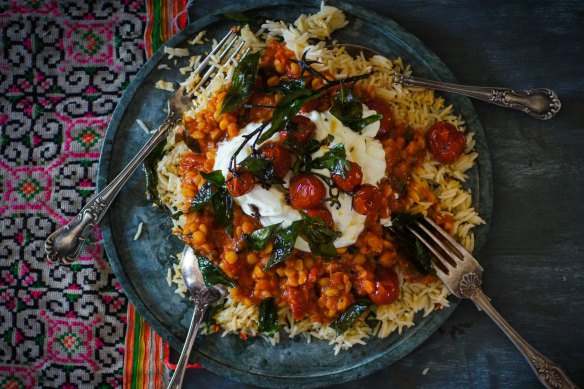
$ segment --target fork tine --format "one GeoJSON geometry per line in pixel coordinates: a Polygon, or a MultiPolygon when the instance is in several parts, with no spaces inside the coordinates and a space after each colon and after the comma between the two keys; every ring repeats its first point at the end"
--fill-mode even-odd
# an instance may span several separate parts
{"type": "Polygon", "coordinates": [[[432,220],[427,217],[423,219],[429,224],[445,239],[464,256],[466,255],[470,255],[466,249],[448,233],[441,227],[432,220]]]}
{"type": "MultiPolygon", "coordinates": [[[[450,270],[453,270],[454,268],[447,259],[430,244],[420,233],[410,226],[406,227],[408,228],[412,234],[418,238],[424,245],[424,246],[430,250],[436,259],[435,264],[436,264],[435,268],[438,273],[438,271],[442,272],[445,277],[448,277],[450,270]]],[[[445,252],[448,254],[448,251],[445,252]]]]}
{"type": "MultiPolygon", "coordinates": [[[[208,80],[211,75],[215,70],[215,66],[211,65],[194,89],[194,90],[198,89],[202,84],[208,80]]],[[[237,40],[237,38],[232,40],[222,53],[219,56],[219,65],[223,65],[223,60],[234,44],[237,40]]],[[[243,40],[234,51],[232,55],[225,63],[234,58],[237,53],[241,50],[245,43],[243,40]]]]}
{"type": "Polygon", "coordinates": [[[449,247],[425,226],[420,222],[415,223],[419,229],[420,228],[441,250],[447,254],[447,260],[450,264],[455,267],[457,262],[461,260],[464,256],[464,253],[460,253],[459,252],[460,256],[456,255],[455,251],[450,247],[449,247]]]}
{"type": "Polygon", "coordinates": [[[206,56],[193,72],[197,74],[199,74],[207,65],[212,57],[216,55],[226,42],[234,33],[234,32],[230,30],[221,40],[217,45],[211,52],[210,54],[206,56]]]}

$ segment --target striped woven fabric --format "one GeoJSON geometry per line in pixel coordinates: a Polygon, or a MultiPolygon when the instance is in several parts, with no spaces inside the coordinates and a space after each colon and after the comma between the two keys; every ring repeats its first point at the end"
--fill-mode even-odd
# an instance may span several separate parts
{"type": "Polygon", "coordinates": [[[124,388],[163,388],[165,385],[163,378],[165,378],[163,360],[163,341],[137,313],[132,305],[128,303],[128,312],[127,317],[128,323],[127,328],[125,348],[124,370],[123,375],[124,388]]]}
{"type": "MultiPolygon", "coordinates": [[[[164,388],[167,384],[168,370],[176,367],[169,359],[169,347],[138,314],[132,304],[128,304],[127,322],[123,380],[123,387],[127,389],[145,388],[152,389],[164,388]]],[[[146,52],[149,57],[167,40],[187,25],[186,5],[188,0],[145,0],[147,12],[147,21],[144,38],[146,52]]],[[[188,367],[200,368],[200,365],[196,364],[188,367]]]]}
{"type": "Polygon", "coordinates": [[[146,52],[149,58],[162,44],[187,25],[187,0],[145,0],[147,11],[147,22],[144,37],[146,52]]]}

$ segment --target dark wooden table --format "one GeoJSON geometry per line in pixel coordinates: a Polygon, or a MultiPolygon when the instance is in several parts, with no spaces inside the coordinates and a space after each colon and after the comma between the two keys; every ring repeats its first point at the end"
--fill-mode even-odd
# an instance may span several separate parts
{"type": "MultiPolygon", "coordinates": [[[[494,207],[489,240],[479,258],[485,269],[484,290],[504,317],[534,346],[563,367],[578,385],[584,385],[584,212],[584,2],[432,1],[406,1],[394,2],[363,0],[356,3],[390,17],[419,38],[441,58],[463,84],[520,88],[548,87],[557,91],[563,103],[562,111],[551,121],[538,121],[522,113],[479,102],[474,104],[487,136],[493,166],[494,207]]],[[[538,381],[521,355],[498,328],[469,302],[464,302],[439,331],[420,347],[396,364],[361,380],[336,386],[340,388],[382,387],[458,387],[462,388],[537,387],[538,381]]],[[[244,386],[205,371],[189,371],[185,386],[189,388],[238,388],[244,386]]],[[[224,0],[196,3],[189,15],[192,20],[230,3],[224,0]]]]}

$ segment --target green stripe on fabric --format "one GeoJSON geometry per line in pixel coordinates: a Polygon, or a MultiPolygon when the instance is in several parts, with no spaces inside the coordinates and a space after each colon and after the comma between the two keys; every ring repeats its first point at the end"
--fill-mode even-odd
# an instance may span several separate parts
{"type": "Polygon", "coordinates": [[[153,0],[153,20],[154,20],[152,32],[152,51],[154,52],[160,47],[164,40],[163,39],[161,31],[161,23],[163,22],[162,17],[162,8],[161,10],[163,0],[162,1],[158,0],[153,0]]]}
{"type": "Polygon", "coordinates": [[[141,374],[136,374],[140,372],[139,365],[143,359],[142,355],[141,345],[142,347],[141,337],[142,339],[143,326],[142,321],[140,316],[136,312],[135,319],[134,337],[133,358],[132,369],[134,373],[132,377],[132,381],[131,386],[132,389],[142,389],[141,386],[143,385],[138,386],[138,380],[142,381],[141,380],[141,374]]]}

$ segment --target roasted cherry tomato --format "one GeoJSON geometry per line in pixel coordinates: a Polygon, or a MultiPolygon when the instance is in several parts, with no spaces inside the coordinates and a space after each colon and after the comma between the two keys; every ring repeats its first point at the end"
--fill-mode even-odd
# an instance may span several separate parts
{"type": "Polygon", "coordinates": [[[370,296],[371,301],[378,305],[389,304],[397,300],[399,296],[399,281],[395,272],[391,270],[383,269],[378,270],[376,275],[375,290],[370,296]]]}
{"type": "Polygon", "coordinates": [[[331,177],[336,186],[340,189],[345,192],[352,192],[355,188],[361,184],[363,176],[362,170],[360,166],[355,162],[349,161],[350,166],[350,170],[344,172],[347,177],[343,178],[339,175],[331,174],[331,177]]]}
{"type": "Polygon", "coordinates": [[[357,188],[353,196],[353,207],[356,212],[363,215],[367,215],[371,213],[380,208],[381,204],[381,194],[378,188],[372,185],[364,184],[357,188]]]}
{"type": "Polygon", "coordinates": [[[290,202],[295,209],[310,209],[317,208],[326,196],[326,188],[322,181],[317,176],[310,174],[303,174],[295,177],[291,180],[289,192],[290,202]]]}
{"type": "Polygon", "coordinates": [[[277,178],[283,178],[291,168],[291,156],[289,151],[280,144],[272,142],[268,142],[261,146],[260,151],[261,155],[265,158],[272,161],[274,166],[274,173],[277,178]]]}
{"type": "Polygon", "coordinates": [[[201,171],[207,159],[206,155],[200,154],[188,153],[181,158],[179,167],[181,172],[185,172],[193,170],[201,171]]]}
{"type": "Polygon", "coordinates": [[[428,130],[426,134],[427,147],[433,156],[440,162],[444,164],[451,164],[455,162],[465,150],[466,144],[466,137],[462,131],[458,131],[454,125],[445,121],[441,121],[433,124],[428,130]]]}
{"type": "Polygon", "coordinates": [[[380,98],[376,97],[366,102],[367,107],[372,110],[374,110],[379,114],[383,115],[383,117],[380,121],[380,127],[377,133],[376,138],[383,139],[389,136],[394,128],[394,123],[393,114],[390,105],[380,98]]]}
{"type": "Polygon", "coordinates": [[[316,129],[316,125],[308,118],[304,116],[300,115],[296,115],[290,122],[287,126],[285,130],[280,133],[282,140],[286,140],[290,136],[296,138],[300,143],[304,144],[308,142],[312,137],[316,129]]]}
{"type": "Polygon", "coordinates": [[[334,222],[331,213],[327,209],[321,208],[317,208],[319,209],[310,209],[306,211],[307,215],[314,218],[318,218],[322,219],[329,228],[334,228],[334,222]]]}
{"type": "Polygon", "coordinates": [[[230,194],[234,197],[238,197],[243,195],[247,193],[252,190],[255,184],[255,177],[251,173],[244,171],[237,171],[235,174],[229,173],[226,180],[226,186],[230,194]]]}

